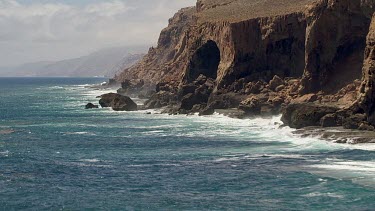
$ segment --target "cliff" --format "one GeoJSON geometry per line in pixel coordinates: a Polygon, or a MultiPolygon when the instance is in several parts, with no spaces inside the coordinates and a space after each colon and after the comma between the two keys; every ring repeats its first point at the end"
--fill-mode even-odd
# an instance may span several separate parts
{"type": "Polygon", "coordinates": [[[246,115],[279,113],[290,104],[301,103],[310,103],[333,107],[341,112],[340,121],[335,121],[336,125],[342,125],[342,120],[349,117],[356,112],[369,114],[373,114],[372,77],[371,37],[373,29],[370,25],[375,6],[375,2],[371,0],[258,0],[251,1],[242,0],[198,0],[196,7],[182,9],[171,19],[168,27],[161,32],[157,48],[152,48],[140,63],[126,70],[116,79],[122,81],[133,79],[142,79],[147,84],[156,85],[156,93],[146,105],[148,107],[170,106],[169,112],[186,113],[199,111],[203,114],[210,113],[215,109],[239,107],[246,115]]]}
{"type": "Polygon", "coordinates": [[[362,85],[360,90],[359,103],[360,108],[366,113],[368,118],[368,122],[375,126],[375,68],[375,13],[374,15],[371,24],[369,33],[367,37],[367,43],[366,49],[364,54],[363,73],[363,80],[362,85]]]}
{"type": "Polygon", "coordinates": [[[184,60],[187,60],[181,54],[185,50],[186,44],[184,38],[186,36],[187,30],[191,27],[192,17],[195,12],[195,7],[182,9],[169,20],[169,26],[162,31],[159,38],[157,48],[151,47],[149,50],[147,55],[143,57],[143,59],[135,65],[126,69],[120,74],[115,79],[121,82],[127,79],[142,79],[151,84],[155,85],[162,80],[166,80],[169,81],[177,78],[179,72],[185,64],[184,60]]]}

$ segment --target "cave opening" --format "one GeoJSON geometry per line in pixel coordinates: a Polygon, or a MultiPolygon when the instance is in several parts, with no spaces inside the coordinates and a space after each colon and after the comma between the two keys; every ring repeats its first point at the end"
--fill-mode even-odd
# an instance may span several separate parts
{"type": "Polygon", "coordinates": [[[215,41],[209,40],[196,51],[193,56],[191,60],[188,69],[187,76],[186,78],[189,83],[193,81],[199,77],[200,75],[204,75],[208,78],[216,79],[217,77],[217,73],[219,65],[221,58],[220,51],[215,41]]]}
{"type": "Polygon", "coordinates": [[[333,60],[331,68],[328,69],[328,73],[327,78],[322,88],[323,91],[327,93],[335,93],[347,85],[353,82],[353,81],[362,77],[362,69],[363,65],[364,53],[366,45],[366,40],[364,37],[356,40],[349,41],[339,46],[336,50],[336,54],[333,60]]]}

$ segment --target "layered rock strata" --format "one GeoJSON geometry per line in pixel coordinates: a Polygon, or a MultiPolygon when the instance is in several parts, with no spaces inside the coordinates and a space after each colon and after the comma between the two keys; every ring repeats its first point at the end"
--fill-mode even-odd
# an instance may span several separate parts
{"type": "Polygon", "coordinates": [[[167,107],[168,113],[184,113],[199,112],[203,115],[213,113],[213,109],[239,108],[247,115],[275,114],[284,111],[285,122],[296,127],[321,125],[328,126],[347,125],[347,127],[373,129],[367,123],[375,125],[375,120],[373,64],[374,26],[370,26],[372,15],[375,10],[375,0],[261,0],[254,1],[242,0],[198,0],[196,7],[181,9],[169,22],[169,26],[161,32],[157,48],[151,48],[141,62],[126,70],[115,79],[121,82],[143,79],[142,88],[156,87],[155,92],[145,106],[149,108],[167,107]],[[298,115],[304,112],[298,104],[305,104],[323,115],[298,115]],[[290,123],[295,114],[306,123],[290,123]],[[358,121],[355,126],[351,123],[358,121]]]}

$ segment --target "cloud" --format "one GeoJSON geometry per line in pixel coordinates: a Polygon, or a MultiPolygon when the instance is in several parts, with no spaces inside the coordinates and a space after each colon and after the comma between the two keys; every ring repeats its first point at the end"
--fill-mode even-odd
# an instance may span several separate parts
{"type": "Polygon", "coordinates": [[[115,0],[105,1],[99,0],[93,1],[83,4],[77,4],[70,1],[36,0],[26,3],[19,0],[0,0],[0,66],[42,60],[55,60],[74,57],[102,48],[114,46],[137,45],[150,45],[155,43],[159,34],[161,29],[167,25],[167,21],[179,8],[194,5],[196,0],[115,0]]]}

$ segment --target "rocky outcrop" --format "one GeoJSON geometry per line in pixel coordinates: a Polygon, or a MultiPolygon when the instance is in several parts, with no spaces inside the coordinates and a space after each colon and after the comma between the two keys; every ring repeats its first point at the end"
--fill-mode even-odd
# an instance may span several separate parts
{"type": "Polygon", "coordinates": [[[375,2],[371,0],[263,0],[256,1],[240,0],[198,0],[196,7],[181,9],[169,22],[169,26],[161,32],[157,48],[151,49],[141,62],[123,72],[116,80],[123,82],[143,80],[144,84],[136,89],[156,87],[155,93],[146,103],[145,108],[154,108],[167,107],[168,113],[192,113],[211,114],[217,109],[239,108],[246,115],[265,115],[276,114],[284,111],[286,123],[298,128],[311,125],[328,126],[347,125],[348,120],[359,121],[358,128],[366,122],[375,125],[375,112],[373,66],[374,26],[370,27],[372,16],[375,10],[375,2]],[[353,117],[358,114],[365,114],[365,121],[353,117]],[[313,111],[312,113],[299,105],[305,105],[313,111]],[[292,116],[298,116],[298,121],[292,116]]]}
{"type": "Polygon", "coordinates": [[[375,14],[374,14],[371,25],[369,33],[367,37],[367,44],[364,56],[365,57],[363,67],[363,80],[360,91],[359,107],[363,112],[367,114],[367,119],[370,124],[375,125],[375,14]]]}
{"type": "Polygon", "coordinates": [[[310,6],[305,14],[307,22],[306,35],[306,61],[304,74],[302,84],[303,84],[302,91],[307,92],[316,92],[322,90],[329,92],[335,92],[356,79],[360,79],[361,76],[366,37],[368,33],[372,14],[374,11],[375,1],[353,0],[325,0],[323,1],[317,1],[314,5],[310,6]]]}
{"type": "Polygon", "coordinates": [[[339,110],[338,109],[334,107],[305,103],[301,103],[299,104],[291,104],[285,109],[283,113],[282,120],[285,124],[291,127],[299,129],[304,127],[313,126],[320,126],[321,124],[321,120],[326,121],[321,119],[327,115],[331,115],[337,112],[339,110]]]}
{"type": "Polygon", "coordinates": [[[186,45],[186,38],[188,30],[191,26],[192,19],[195,12],[195,7],[181,9],[173,18],[169,19],[169,26],[162,31],[159,38],[157,47],[151,47],[149,50],[147,55],[139,62],[133,66],[124,70],[122,73],[116,76],[116,80],[122,82],[126,80],[136,79],[140,79],[144,80],[146,86],[150,88],[163,80],[166,81],[176,80],[181,73],[181,71],[187,63],[185,56],[181,53],[185,51],[186,45]]]}
{"type": "Polygon", "coordinates": [[[113,93],[109,93],[101,96],[101,100],[100,98],[99,103],[103,108],[106,107],[111,107],[113,110],[118,111],[136,111],[137,109],[137,104],[130,98],[126,96],[123,96],[119,94],[113,93]]]}

